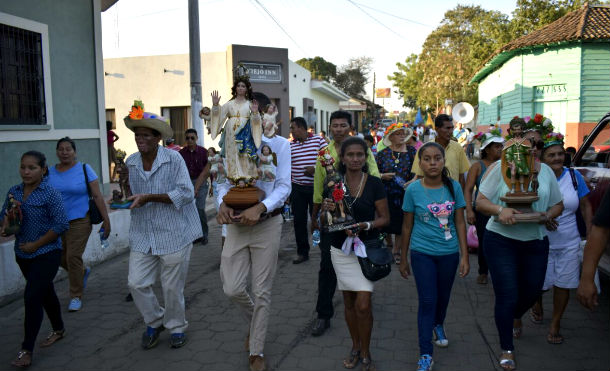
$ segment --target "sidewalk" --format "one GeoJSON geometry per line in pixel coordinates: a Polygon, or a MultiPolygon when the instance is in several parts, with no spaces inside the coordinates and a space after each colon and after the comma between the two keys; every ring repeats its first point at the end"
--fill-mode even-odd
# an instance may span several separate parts
{"type": "MultiPolygon", "coordinates": [[[[68,285],[66,279],[56,284],[67,330],[66,338],[49,348],[35,348],[32,370],[162,370],[170,367],[177,370],[248,370],[247,353],[243,350],[247,328],[237,308],[223,294],[218,271],[220,259],[220,227],[210,218],[210,242],[207,246],[194,245],[185,292],[187,311],[189,344],[180,349],[169,349],[167,332],[162,333],[159,344],[155,349],[143,351],[139,344],[144,327],[141,317],[133,304],[125,302],[128,254],[122,254],[93,268],[83,300],[83,309],[76,313],[67,313],[68,285]]],[[[313,249],[310,261],[297,265],[290,263],[296,254],[292,223],[284,223],[277,273],[273,291],[272,310],[265,351],[265,355],[271,370],[343,370],[342,360],[352,345],[344,320],[341,294],[337,292],[334,299],[336,313],[328,332],[318,339],[309,335],[314,318],[320,252],[313,249]]],[[[563,345],[548,345],[545,340],[551,308],[550,295],[545,296],[546,317],[543,325],[534,325],[525,317],[523,337],[516,342],[517,369],[527,371],[560,370],[607,370],[610,364],[609,303],[607,294],[602,295],[600,308],[590,313],[577,304],[573,294],[564,317],[562,332],[566,339],[563,345]]],[[[447,349],[435,349],[435,370],[458,370],[479,371],[498,370],[497,361],[499,346],[493,316],[493,293],[491,285],[476,285],[476,256],[471,256],[472,272],[466,279],[456,279],[446,322],[446,331],[451,343],[447,349]]],[[[417,297],[413,279],[403,280],[394,268],[390,276],[376,284],[373,300],[375,323],[372,336],[371,352],[379,370],[414,370],[418,356],[417,337],[417,297]]],[[[0,360],[0,369],[10,369],[10,362],[20,348],[23,328],[23,303],[19,300],[0,308],[0,325],[4,330],[0,345],[3,350],[0,360]]],[[[42,341],[51,327],[45,317],[38,341],[42,341]]]]}

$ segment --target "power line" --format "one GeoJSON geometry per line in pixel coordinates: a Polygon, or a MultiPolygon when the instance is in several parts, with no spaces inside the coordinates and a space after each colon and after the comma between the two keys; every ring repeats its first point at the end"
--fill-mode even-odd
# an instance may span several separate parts
{"type": "Polygon", "coordinates": [[[390,28],[382,22],[377,19],[370,14],[359,6],[358,4],[351,0],[346,0],[368,16],[369,17],[382,26],[400,38],[406,41],[409,41],[401,35],[397,33],[397,32],[390,28]]]}
{"type": "Polygon", "coordinates": [[[398,16],[394,14],[378,9],[371,7],[361,3],[356,3],[361,6],[381,13],[390,16],[412,23],[432,28],[434,28],[434,26],[426,24],[413,20],[398,16]]]}
{"type": "Polygon", "coordinates": [[[306,54],[308,54],[307,51],[302,48],[296,41],[281,25],[265,6],[258,0],[250,0],[253,1],[261,7],[265,12],[273,21],[282,31],[294,44],[306,54]]]}

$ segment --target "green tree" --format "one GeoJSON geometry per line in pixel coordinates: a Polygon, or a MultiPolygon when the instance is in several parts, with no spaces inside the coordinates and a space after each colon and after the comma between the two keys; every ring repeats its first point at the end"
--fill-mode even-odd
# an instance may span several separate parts
{"type": "Polygon", "coordinates": [[[321,57],[317,56],[313,58],[303,58],[295,62],[310,71],[314,79],[330,81],[335,78],[337,71],[336,65],[332,63],[327,61],[321,57]]]}
{"type": "Polygon", "coordinates": [[[361,96],[365,94],[365,86],[368,81],[368,79],[373,61],[372,57],[361,56],[363,57],[351,58],[347,64],[341,67],[340,71],[336,75],[334,82],[335,85],[344,92],[349,95],[355,97],[361,96]]]}
{"type": "MultiPolygon", "coordinates": [[[[527,34],[535,30],[553,22],[570,12],[583,6],[584,1],[580,0],[517,0],[516,8],[512,13],[513,17],[510,24],[510,32],[513,39],[527,34]]],[[[602,3],[601,1],[593,2],[589,1],[589,3],[602,3]]]]}
{"type": "Polygon", "coordinates": [[[393,73],[393,75],[388,76],[388,78],[398,90],[397,92],[403,101],[403,106],[416,109],[417,105],[417,98],[419,95],[419,87],[423,78],[423,74],[417,69],[418,65],[417,62],[419,57],[415,54],[411,54],[406,60],[404,64],[399,62],[395,63],[399,71],[393,73]]]}

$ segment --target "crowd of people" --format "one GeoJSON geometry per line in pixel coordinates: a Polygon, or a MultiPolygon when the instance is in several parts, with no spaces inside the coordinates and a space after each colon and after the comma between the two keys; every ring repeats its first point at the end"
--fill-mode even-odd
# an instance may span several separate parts
{"type": "MultiPolygon", "coordinates": [[[[505,140],[498,129],[477,136],[455,125],[451,116],[441,114],[436,117],[432,139],[423,144],[423,128],[397,123],[386,127],[383,134],[353,135],[352,114],[339,110],[330,115],[329,136],[312,134],[302,116],[290,119],[291,142],[276,134],[276,108],[271,105],[259,110],[247,78],[234,81],[231,99],[222,106],[217,92],[212,93],[213,108],[201,110],[213,136],[239,135],[235,128],[245,127],[262,134],[260,142],[238,142],[257,151],[259,164],[249,170],[259,178],[249,186],[257,187],[264,197],[244,210],[236,210],[223,201],[231,186],[239,182],[230,172],[242,158],[227,158],[224,138],[220,149],[197,146],[198,131],[187,129],[184,147],[174,144],[172,130],[165,118],[145,111],[137,101],[123,122],[133,133],[138,150],[124,161],[129,173],[131,223],[128,287],[146,327],[142,334],[141,347],[149,350],[158,344],[161,331],[170,331],[170,347],[179,348],[188,342],[184,290],[193,243],[208,244],[206,197],[214,197],[223,238],[220,269],[223,293],[241,310],[247,326],[245,346],[251,371],[267,370],[264,348],[269,319],[273,281],[277,268],[284,204],[291,204],[297,250],[294,265],[309,261],[311,235],[321,254],[316,307],[317,317],[310,335],[323,336],[334,317],[333,296],[337,288],[342,291],[346,324],[352,341],[342,365],[347,369],[377,370],[370,348],[373,326],[373,293],[376,280],[363,265],[371,263],[374,269],[385,269],[373,261],[372,249],[385,241],[402,278],[414,277],[418,298],[417,322],[419,345],[418,371],[432,371],[434,346],[447,347],[450,342],[444,324],[456,275],[462,280],[470,271],[467,241],[467,225],[475,226],[479,239],[477,284],[487,284],[491,278],[495,295],[495,320],[500,341],[499,366],[506,371],[517,368],[514,342],[523,332],[521,319],[527,312],[533,322],[540,323],[544,312],[540,299],[544,292],[552,290],[553,299],[552,319],[546,340],[553,345],[563,343],[560,327],[571,289],[578,288],[578,299],[589,308],[596,305],[595,267],[610,236],[610,191],[606,193],[595,217],[588,199],[589,190],[581,173],[563,165],[566,154],[562,135],[534,127],[527,130],[521,119],[511,122],[510,137],[523,137],[530,143],[536,166],[538,199],[531,207],[545,217],[541,223],[516,223],[519,212],[501,199],[510,190],[503,177],[500,161],[505,140]],[[338,229],[327,228],[338,211],[350,226],[338,229]],[[164,304],[160,304],[152,288],[158,278],[161,284],[164,304]],[[479,141],[479,160],[471,162],[475,141],[479,141]],[[581,276],[579,272],[583,241],[587,239],[581,276]],[[465,137],[463,147],[455,137],[465,137]]],[[[2,235],[15,234],[15,258],[26,280],[24,338],[13,366],[28,368],[45,311],[53,329],[40,346],[49,347],[66,335],[53,280],[60,265],[67,271],[70,291],[69,312],[82,310],[84,292],[91,269],[83,265],[82,256],[94,223],[91,217],[93,204],[99,211],[105,238],[112,229],[95,170],[77,160],[75,141],[63,137],[56,145],[57,165],[48,167],[45,155],[32,150],[22,154],[19,171],[23,182],[9,189],[2,210],[2,235]]],[[[108,134],[109,145],[119,137],[108,134]]]]}

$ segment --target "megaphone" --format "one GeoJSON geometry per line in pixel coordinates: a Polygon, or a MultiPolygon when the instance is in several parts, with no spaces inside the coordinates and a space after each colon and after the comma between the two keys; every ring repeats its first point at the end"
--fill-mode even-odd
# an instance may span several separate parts
{"type": "Polygon", "coordinates": [[[452,116],[455,122],[458,123],[467,124],[471,122],[474,118],[475,113],[472,105],[466,102],[460,102],[455,105],[452,110],[452,116]]]}

